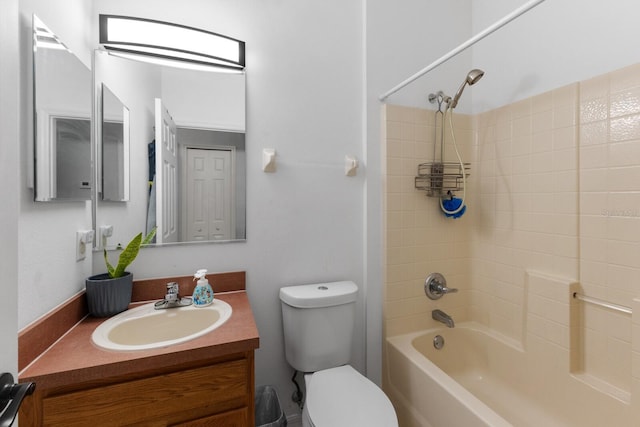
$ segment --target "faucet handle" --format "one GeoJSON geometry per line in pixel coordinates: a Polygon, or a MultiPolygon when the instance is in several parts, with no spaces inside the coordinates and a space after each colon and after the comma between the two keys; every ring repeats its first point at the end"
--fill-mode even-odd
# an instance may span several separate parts
{"type": "Polygon", "coordinates": [[[454,293],[458,292],[458,289],[456,288],[449,288],[441,285],[437,285],[436,287],[438,291],[439,291],[444,294],[450,293],[454,293]]]}
{"type": "Polygon", "coordinates": [[[170,282],[166,284],[167,290],[165,297],[165,300],[170,302],[177,301],[179,298],[178,294],[179,290],[179,286],[177,282],[170,282]]]}
{"type": "Polygon", "coordinates": [[[436,300],[440,298],[445,294],[458,292],[458,289],[454,288],[448,288],[446,285],[446,280],[442,274],[438,273],[432,273],[426,278],[424,286],[425,293],[427,297],[433,300],[436,300]]]}

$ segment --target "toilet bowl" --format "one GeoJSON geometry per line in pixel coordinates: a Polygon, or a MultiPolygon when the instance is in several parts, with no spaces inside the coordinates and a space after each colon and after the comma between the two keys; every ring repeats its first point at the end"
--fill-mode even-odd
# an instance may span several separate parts
{"type": "Polygon", "coordinates": [[[307,394],[302,417],[302,427],[357,427],[361,426],[374,427],[397,427],[398,423],[394,409],[386,395],[373,383],[349,365],[345,365],[329,369],[305,375],[305,379],[307,394]]]}
{"type": "Polygon", "coordinates": [[[285,355],[288,362],[296,371],[305,372],[306,396],[302,419],[304,427],[397,427],[398,423],[393,406],[381,389],[349,365],[355,320],[355,304],[358,288],[352,281],[336,282],[282,287],[280,291],[285,343],[285,355]]]}

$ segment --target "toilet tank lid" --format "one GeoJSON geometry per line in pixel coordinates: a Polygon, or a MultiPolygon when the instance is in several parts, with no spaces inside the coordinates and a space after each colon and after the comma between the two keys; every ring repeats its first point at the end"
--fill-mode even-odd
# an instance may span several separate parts
{"type": "Polygon", "coordinates": [[[356,284],[351,281],[341,281],[337,282],[320,283],[304,285],[290,286],[280,288],[280,300],[290,306],[300,308],[326,307],[350,303],[356,300],[358,289],[356,284]]]}

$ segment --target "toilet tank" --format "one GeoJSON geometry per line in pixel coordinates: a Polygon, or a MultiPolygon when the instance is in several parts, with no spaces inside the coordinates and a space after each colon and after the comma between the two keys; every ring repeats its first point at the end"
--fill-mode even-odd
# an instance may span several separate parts
{"type": "Polygon", "coordinates": [[[350,281],[335,282],[283,287],[279,290],[282,310],[286,359],[293,368],[302,372],[313,372],[346,364],[350,361],[355,318],[355,303],[358,290],[357,285],[350,281]]]}

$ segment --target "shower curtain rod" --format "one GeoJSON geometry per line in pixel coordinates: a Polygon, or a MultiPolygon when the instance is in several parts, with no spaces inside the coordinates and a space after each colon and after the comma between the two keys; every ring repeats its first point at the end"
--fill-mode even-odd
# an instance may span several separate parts
{"type": "Polygon", "coordinates": [[[541,3],[546,0],[532,0],[512,12],[463,43],[418,72],[383,94],[379,96],[379,101],[384,101],[390,96],[415,80],[452,58],[484,38],[520,16],[541,3]]]}

